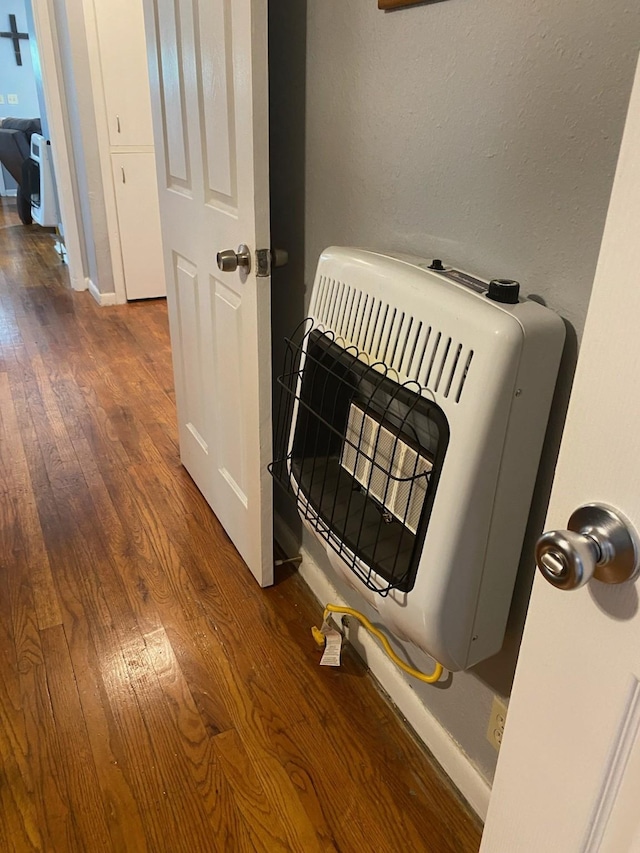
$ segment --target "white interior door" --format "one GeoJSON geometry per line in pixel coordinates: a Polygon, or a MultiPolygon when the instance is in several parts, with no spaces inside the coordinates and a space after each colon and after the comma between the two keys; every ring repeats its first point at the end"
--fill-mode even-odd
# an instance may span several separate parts
{"type": "Polygon", "coordinates": [[[256,278],[255,250],[269,246],[267,0],[144,0],[164,251],[182,461],[261,585],[273,582],[271,481],[266,467],[271,455],[270,278],[256,278]],[[216,263],[217,252],[235,248],[246,243],[252,256],[251,268],[221,273],[216,263]]]}
{"type": "MultiPolygon", "coordinates": [[[[485,853],[576,853],[640,851],[640,632],[639,581],[613,586],[593,580],[577,591],[557,591],[538,573],[534,587],[481,850],[485,853]]],[[[569,516],[579,505],[595,501],[617,507],[640,532],[640,291],[640,78],[637,74],[615,181],[547,522],[547,530],[565,528],[569,516]]]]}

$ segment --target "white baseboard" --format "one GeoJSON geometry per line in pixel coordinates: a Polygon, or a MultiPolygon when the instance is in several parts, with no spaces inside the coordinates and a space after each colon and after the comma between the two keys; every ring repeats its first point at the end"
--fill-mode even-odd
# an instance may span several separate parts
{"type": "MultiPolygon", "coordinates": [[[[352,645],[365,661],[370,671],[394,702],[399,711],[430,751],[457,788],[482,820],[486,819],[491,789],[489,784],[446,730],[424,705],[409,683],[367,632],[359,630],[357,642],[353,641],[352,645]]],[[[276,539],[290,557],[299,552],[303,558],[298,571],[322,606],[328,602],[346,605],[346,601],[340,596],[330,579],[318,565],[304,546],[300,548],[295,537],[283,521],[276,514],[274,521],[276,539]]]]}
{"type": "Polygon", "coordinates": [[[117,300],[115,292],[101,293],[97,288],[93,281],[89,278],[86,279],[88,289],[94,299],[99,305],[103,307],[117,304],[117,300]]]}
{"type": "Polygon", "coordinates": [[[4,189],[4,190],[0,192],[0,196],[3,197],[17,197],[17,189],[4,189]]]}
{"type": "Polygon", "coordinates": [[[87,291],[88,287],[89,279],[83,275],[73,274],[79,272],[68,264],[68,254],[65,262],[69,267],[69,276],[71,285],[74,291],[79,292],[87,291]]]}

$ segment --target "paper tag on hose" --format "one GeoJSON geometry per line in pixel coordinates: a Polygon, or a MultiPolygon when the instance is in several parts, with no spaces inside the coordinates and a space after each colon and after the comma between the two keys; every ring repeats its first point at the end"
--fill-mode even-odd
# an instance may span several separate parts
{"type": "Polygon", "coordinates": [[[325,648],[319,665],[328,666],[334,666],[339,667],[341,662],[342,635],[326,621],[322,623],[321,632],[325,637],[325,648]]]}

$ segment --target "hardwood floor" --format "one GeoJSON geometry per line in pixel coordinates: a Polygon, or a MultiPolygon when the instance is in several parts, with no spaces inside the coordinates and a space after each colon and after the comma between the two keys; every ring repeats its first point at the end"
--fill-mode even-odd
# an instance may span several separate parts
{"type": "Polygon", "coordinates": [[[260,591],[179,461],[166,311],[162,301],[99,309],[88,294],[69,291],[49,234],[20,226],[9,201],[0,210],[0,851],[287,851],[476,851],[481,829],[433,763],[405,729],[356,658],[347,652],[342,670],[320,668],[309,629],[321,612],[296,573],[282,573],[273,589],[260,591]]]}

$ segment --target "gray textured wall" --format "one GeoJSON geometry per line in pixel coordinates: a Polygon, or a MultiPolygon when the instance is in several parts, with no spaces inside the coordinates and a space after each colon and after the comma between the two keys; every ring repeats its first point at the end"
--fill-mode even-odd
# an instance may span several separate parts
{"type": "MultiPolygon", "coordinates": [[[[579,339],[587,307],[638,50],[640,15],[639,4],[614,0],[606,4],[592,0],[489,0],[485,3],[449,0],[383,14],[374,0],[308,0],[306,80],[306,169],[292,181],[304,196],[306,299],[309,293],[319,252],[329,244],[356,245],[440,257],[486,277],[508,277],[520,280],[525,294],[539,296],[569,322],[569,342],[537,490],[505,647],[499,655],[469,673],[455,674],[445,690],[415,685],[423,700],[489,780],[497,758],[485,735],[493,692],[509,693],[532,577],[531,543],[541,528],[579,339]]],[[[290,278],[274,289],[276,329],[299,314],[303,282],[290,278]]],[[[345,597],[360,605],[349,590],[345,597]]]]}

